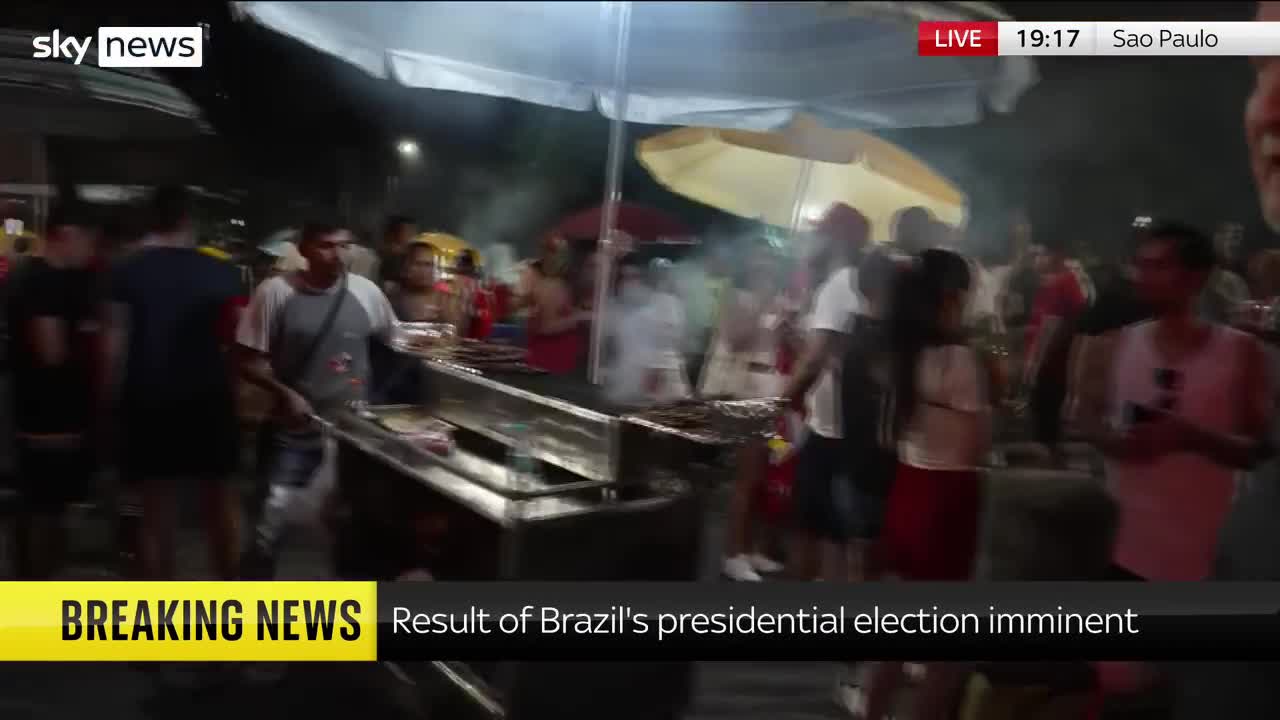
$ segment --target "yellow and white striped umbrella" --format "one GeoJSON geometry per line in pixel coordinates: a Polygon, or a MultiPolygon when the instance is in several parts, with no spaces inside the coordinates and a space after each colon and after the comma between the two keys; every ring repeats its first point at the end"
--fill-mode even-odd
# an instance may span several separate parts
{"type": "Polygon", "coordinates": [[[873,241],[889,241],[893,219],[900,210],[916,205],[930,209],[938,219],[956,227],[963,224],[966,217],[967,197],[953,184],[906,150],[866,132],[829,129],[803,115],[785,129],[768,133],[695,127],[680,128],[638,142],[635,155],[652,176],[673,192],[733,214],[781,227],[790,227],[795,217],[796,192],[803,190],[800,224],[817,220],[830,205],[841,201],[861,211],[873,224],[873,241]]]}

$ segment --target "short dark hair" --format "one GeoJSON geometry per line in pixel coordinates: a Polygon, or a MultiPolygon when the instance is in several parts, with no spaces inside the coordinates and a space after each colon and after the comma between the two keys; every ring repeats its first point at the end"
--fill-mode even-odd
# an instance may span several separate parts
{"type": "Polygon", "coordinates": [[[912,253],[918,252],[926,248],[930,242],[935,216],[931,211],[922,206],[912,206],[898,212],[893,222],[893,242],[907,252],[912,253]]]}
{"type": "Polygon", "coordinates": [[[185,187],[178,185],[172,185],[158,188],[151,197],[149,212],[149,230],[158,233],[166,233],[178,231],[191,217],[191,194],[185,187]]]}
{"type": "Polygon", "coordinates": [[[475,271],[477,267],[477,260],[474,251],[467,248],[460,252],[456,261],[456,270],[461,273],[471,273],[475,271]]]}
{"type": "Polygon", "coordinates": [[[321,220],[314,220],[305,224],[300,233],[298,243],[299,247],[309,242],[324,236],[332,234],[346,229],[344,225],[333,221],[321,220]]]}
{"type": "Polygon", "coordinates": [[[46,226],[50,232],[60,227],[75,226],[86,227],[94,225],[94,220],[91,210],[83,201],[74,199],[57,202],[50,210],[46,222],[46,226]]]}
{"type": "Polygon", "coordinates": [[[391,235],[402,227],[408,225],[415,225],[414,219],[406,215],[393,215],[388,219],[384,228],[384,238],[391,235]]]}
{"type": "Polygon", "coordinates": [[[1176,221],[1158,221],[1150,226],[1139,238],[1139,243],[1158,241],[1167,242],[1171,245],[1184,269],[1196,272],[1211,272],[1217,263],[1216,251],[1212,240],[1209,235],[1187,223],[1176,221]]]}

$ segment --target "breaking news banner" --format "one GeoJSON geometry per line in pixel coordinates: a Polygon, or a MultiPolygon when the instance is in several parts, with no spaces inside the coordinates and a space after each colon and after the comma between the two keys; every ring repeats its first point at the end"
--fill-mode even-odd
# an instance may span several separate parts
{"type": "Polygon", "coordinates": [[[591,583],[139,582],[0,583],[0,661],[190,661],[561,660],[844,660],[851,656],[909,660],[1280,660],[1280,583],[1164,584],[1089,583],[885,584],[787,583],[591,583]]]}
{"type": "Polygon", "coordinates": [[[923,22],[918,24],[918,55],[925,56],[1065,56],[1071,55],[1142,56],[1257,56],[1280,55],[1280,23],[1258,22],[923,22]]]}
{"type": "Polygon", "coordinates": [[[370,582],[0,582],[0,661],[376,661],[377,586],[370,582]]]}

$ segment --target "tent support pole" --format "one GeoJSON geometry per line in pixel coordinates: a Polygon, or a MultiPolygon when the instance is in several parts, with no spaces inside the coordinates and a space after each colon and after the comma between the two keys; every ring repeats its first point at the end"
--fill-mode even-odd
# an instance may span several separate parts
{"type": "Polygon", "coordinates": [[[616,245],[615,228],[622,189],[622,166],[626,151],[627,76],[632,2],[603,2],[600,7],[614,33],[613,83],[614,103],[606,168],[604,201],[598,242],[597,275],[595,280],[589,363],[589,378],[591,383],[598,385],[602,383],[601,366],[603,350],[605,308],[610,296],[610,283],[616,245]]]}

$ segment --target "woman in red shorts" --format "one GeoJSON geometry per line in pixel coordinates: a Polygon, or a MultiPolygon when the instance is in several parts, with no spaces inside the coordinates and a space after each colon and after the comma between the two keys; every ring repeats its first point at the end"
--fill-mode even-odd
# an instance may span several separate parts
{"type": "MultiPolygon", "coordinates": [[[[964,339],[963,319],[971,283],[970,265],[962,256],[946,250],[932,249],[922,252],[895,284],[887,329],[892,353],[899,462],[887,501],[881,541],[888,573],[909,581],[962,581],[970,579],[977,549],[980,500],[978,467],[990,444],[990,413],[985,366],[977,353],[964,339]]],[[[956,698],[967,667],[952,663],[929,664],[919,693],[918,718],[943,718],[956,698]]],[[[865,719],[882,720],[887,716],[903,674],[901,663],[881,663],[876,669],[868,692],[865,719]]]]}

